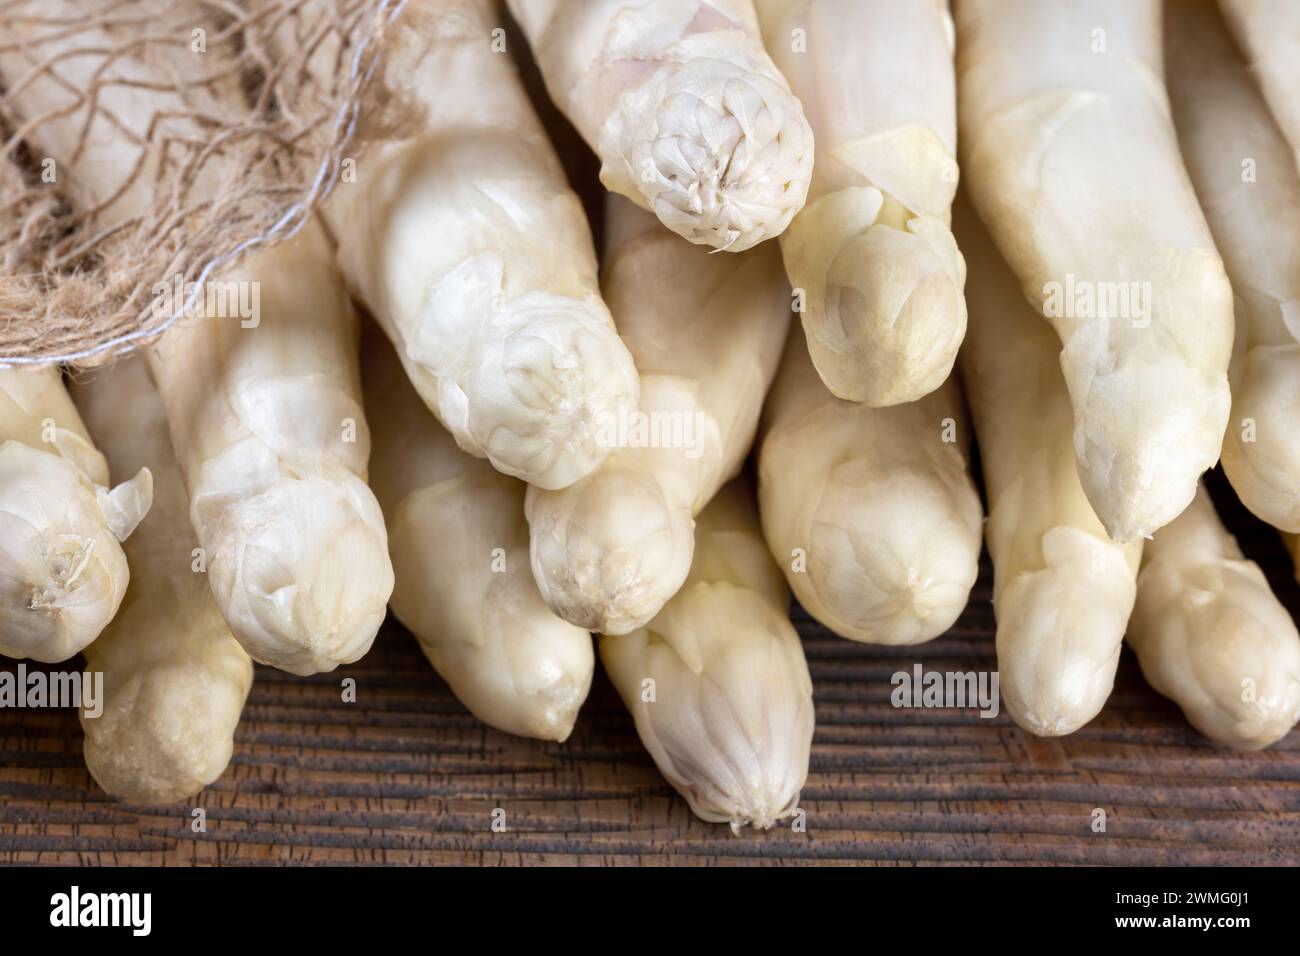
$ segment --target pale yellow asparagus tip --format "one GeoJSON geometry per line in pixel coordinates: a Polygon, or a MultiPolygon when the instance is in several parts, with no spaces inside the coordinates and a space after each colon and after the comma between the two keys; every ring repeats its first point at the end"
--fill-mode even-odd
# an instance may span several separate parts
{"type": "Polygon", "coordinates": [[[1063,525],[1049,530],[1042,538],[1043,568],[1016,574],[996,598],[997,624],[997,650],[1003,698],[1008,712],[1018,724],[1040,737],[1071,734],[1101,712],[1112,688],[1126,622],[1134,600],[1133,572],[1122,549],[1078,527],[1063,525]]]}
{"type": "Polygon", "coordinates": [[[1262,749],[1286,735],[1300,718],[1300,635],[1288,612],[1275,597],[1258,565],[1244,558],[1235,540],[1222,526],[1203,488],[1188,509],[1147,544],[1128,636],[1150,685],[1178,704],[1191,724],[1210,739],[1239,750],[1262,749]]]}
{"type": "Polygon", "coordinates": [[[213,591],[232,631],[255,660],[299,675],[319,673],[356,660],[368,650],[383,619],[393,582],[382,515],[364,481],[340,467],[330,480],[281,477],[256,495],[240,497],[219,511],[209,511],[210,501],[197,492],[191,508],[209,551],[208,572],[213,591]]]}
{"type": "Polygon", "coordinates": [[[638,733],[663,774],[704,820],[765,829],[793,813],[806,780],[814,719],[811,682],[799,638],[787,616],[788,593],[764,546],[746,489],[734,482],[722,491],[699,517],[694,564],[687,582],[648,626],[625,636],[600,638],[601,657],[613,682],[635,719],[638,733]]]}
{"type": "Polygon", "coordinates": [[[939,387],[948,378],[966,328],[965,264],[949,229],[936,218],[910,215],[902,206],[873,187],[860,187],[836,192],[807,206],[783,237],[783,253],[793,283],[807,286],[803,323],[810,355],[825,384],[837,397],[881,407],[915,400],[939,387]]]}
{"type": "Polygon", "coordinates": [[[87,438],[55,368],[32,370],[0,369],[0,655],[48,662],[63,661],[84,649],[114,617],[126,591],[129,572],[120,544],[149,509],[152,498],[152,474],[146,469],[110,491],[107,463],[87,438]]]}
{"type": "Polygon", "coordinates": [[[545,602],[565,620],[589,630],[620,636],[642,625],[654,615],[687,575],[691,559],[694,523],[690,507],[672,499],[653,472],[621,455],[612,455],[597,472],[560,493],[548,494],[529,488],[525,511],[531,528],[531,562],[545,602]]]}
{"type": "MultiPolygon", "coordinates": [[[[448,438],[439,454],[466,457],[462,473],[411,492],[392,509],[390,547],[399,576],[392,603],[395,615],[415,633],[426,656],[464,704],[483,721],[506,732],[546,740],[563,741],[569,737],[595,671],[591,635],[555,616],[543,603],[532,578],[527,555],[520,484],[452,447],[448,438]],[[497,562],[487,559],[495,547],[501,549],[497,562]]],[[[403,467],[394,459],[387,467],[403,467]]]]}
{"type": "MultiPolygon", "coordinates": [[[[1075,447],[1081,483],[1111,539],[1122,543],[1145,537],[1177,517],[1194,497],[1199,475],[1216,463],[1231,402],[1223,382],[1173,360],[1159,365],[1123,365],[1093,374],[1089,385],[1072,387],[1072,394],[1083,396],[1075,402],[1075,447]]],[[[1077,341],[1069,341],[1062,360],[1067,369],[1078,360],[1074,353],[1077,341]]]]}
{"type": "Polygon", "coordinates": [[[678,61],[626,94],[606,121],[601,135],[626,164],[616,173],[602,168],[602,178],[608,185],[630,181],[664,224],[692,242],[738,253],[782,232],[805,201],[812,164],[814,139],[799,103],[768,62],[763,72],[746,60],[734,62],[711,56],[707,44],[701,44],[695,57],[678,61]]]}

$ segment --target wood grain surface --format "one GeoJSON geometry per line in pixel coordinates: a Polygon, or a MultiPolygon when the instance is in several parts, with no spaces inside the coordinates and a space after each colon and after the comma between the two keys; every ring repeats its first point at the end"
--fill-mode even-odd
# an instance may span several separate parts
{"type": "MultiPolygon", "coordinates": [[[[807,815],[807,833],[782,828],[733,836],[727,827],[699,822],[659,776],[608,681],[600,674],[574,734],[563,746],[520,739],[487,729],[464,711],[400,627],[387,625],[370,656],[334,675],[303,679],[259,667],[229,771],[191,804],[155,810],[116,803],[98,790],[82,765],[80,726],[71,711],[0,711],[0,864],[845,864],[1300,864],[1300,732],[1261,753],[1241,754],[1215,748],[1189,728],[1176,708],[1147,688],[1127,650],[1110,704],[1096,720],[1069,738],[1037,739],[1016,728],[1005,715],[986,721],[972,711],[896,710],[889,704],[890,675],[919,661],[928,669],[990,669],[994,666],[988,564],[965,615],[949,635],[919,648],[884,649],[841,641],[795,610],[814,681],[818,724],[802,806],[807,815]],[[357,679],[358,702],[342,703],[341,677],[357,679]],[[1091,832],[1093,808],[1107,811],[1106,833],[1091,832]],[[206,810],[206,833],[190,829],[194,806],[206,810]],[[505,833],[490,828],[496,808],[505,810],[505,833]]],[[[1235,508],[1227,515],[1294,613],[1300,606],[1289,563],[1276,537],[1235,508]]]]}

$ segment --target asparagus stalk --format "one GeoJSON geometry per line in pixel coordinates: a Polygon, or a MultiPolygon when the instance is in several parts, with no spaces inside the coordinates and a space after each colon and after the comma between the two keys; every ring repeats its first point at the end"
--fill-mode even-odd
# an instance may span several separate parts
{"type": "Polygon", "coordinates": [[[590,686],[595,664],[590,634],[555,617],[542,601],[529,569],[527,531],[523,516],[524,485],[458,449],[450,435],[430,416],[404,374],[392,347],[373,333],[364,342],[365,394],[372,410],[374,449],[371,480],[388,520],[390,549],[397,576],[391,604],[394,614],[416,636],[427,658],[476,717],[506,732],[558,741],[567,739],[590,686]]]}
{"type": "Polygon", "coordinates": [[[641,376],[641,407],[634,419],[606,422],[607,442],[619,446],[594,473],[559,491],[529,488],[526,505],[534,573],[544,598],[556,613],[579,627],[621,635],[645,625],[680,587],[690,567],[694,542],[693,519],[723,484],[737,474],[751,446],[764,395],[774,373],[789,325],[789,292],[772,246],[736,256],[712,256],[687,244],[659,226],[654,217],[621,198],[612,198],[607,211],[604,288],[641,376]]]}
{"type": "Polygon", "coordinates": [[[967,293],[971,319],[961,359],[962,376],[978,436],[989,508],[986,537],[995,572],[993,597],[997,620],[996,641],[1000,686],[1007,710],[1020,726],[1042,737],[1072,733],[1099,713],[1112,688],[1126,626],[1133,607],[1141,543],[1115,544],[1108,537],[1080,485],[1070,438],[1071,405],[1056,357],[1060,346],[1053,333],[1023,300],[1016,281],[965,203],[959,203],[956,219],[961,242],[971,265],[967,293]]]}
{"type": "Polygon", "coordinates": [[[1082,0],[1062,6],[1030,0],[960,0],[957,11],[959,116],[965,177],[971,196],[1030,301],[1048,317],[1063,343],[1061,362],[1074,411],[1074,447],[1082,486],[1112,540],[1142,538],[1174,518],[1193,498],[1198,476],[1217,461],[1229,412],[1228,367],[1233,331],[1231,291],[1180,157],[1161,76],[1161,7],[1158,0],[1082,0]]]}
{"type": "Polygon", "coordinates": [[[739,252],[781,233],[804,202],[813,163],[813,137],[800,104],[763,48],[752,0],[588,0],[509,0],[509,7],[529,41],[550,95],[600,158],[603,185],[654,212],[667,227],[692,242],[739,252]]]}
{"type": "Polygon", "coordinates": [[[836,399],[822,385],[800,336],[791,335],[765,411],[758,460],[759,502],[765,536],[795,595],[809,613],[841,636],[866,643],[913,644],[933,639],[953,624],[964,608],[978,572],[982,517],[978,494],[968,472],[960,398],[951,382],[916,402],[880,409],[836,399]]]}
{"type": "MultiPolygon", "coordinates": [[[[364,655],[382,621],[392,581],[381,512],[364,480],[369,438],[361,411],[355,316],[333,268],[331,251],[318,224],[310,223],[296,240],[254,253],[240,266],[208,281],[236,290],[246,304],[261,302],[247,317],[191,317],[174,324],[148,356],[167,414],[174,448],[190,495],[190,511],[217,604],[238,640],[255,660],[303,675],[326,670],[364,655]]],[[[0,53],[0,71],[8,81],[38,60],[75,51],[25,87],[20,105],[46,120],[31,131],[32,145],[65,169],[86,206],[97,210],[96,224],[106,229],[143,213],[162,149],[146,152],[144,133],[159,115],[186,116],[200,107],[217,115],[239,95],[237,89],[193,86],[184,97],[170,90],[175,78],[220,73],[216,47],[206,53],[202,66],[187,45],[170,52],[151,47],[164,62],[108,54],[125,38],[106,29],[64,38],[48,22],[0,53]],[[97,85],[99,111],[87,119],[87,105],[72,91],[97,85]],[[93,35],[103,40],[101,50],[84,50],[93,35]],[[86,122],[90,133],[77,151],[86,122]]],[[[210,162],[194,188],[199,197],[215,197],[227,172],[210,162]]],[[[75,16],[79,9],[63,0],[49,0],[48,16],[75,16]]],[[[175,132],[204,136],[201,126],[180,124],[175,132]]]]}
{"type": "Polygon", "coordinates": [[[153,509],[124,547],[134,573],[119,614],[85,653],[88,670],[104,674],[104,702],[101,714],[82,712],[86,763],[97,782],[110,794],[139,803],[160,804],[191,797],[222,775],[232,755],[234,733],[254,675],[251,660],[228,630],[204,578],[193,570],[193,550],[198,543],[188,518],[189,500],[171,444],[162,405],[142,357],[129,357],[73,388],[91,432],[105,449],[112,473],[125,474],[147,466],[154,478],[153,509]]]}
{"type": "Polygon", "coordinates": [[[794,811],[807,776],[814,719],[811,681],[799,638],[788,618],[788,593],[763,544],[750,491],[739,480],[723,488],[698,518],[693,562],[687,582],[648,626],[625,636],[600,638],[601,657],[610,678],[633,716],[640,736],[663,775],[686,798],[696,815],[709,822],[726,822],[737,832],[746,824],[765,830],[794,811]]]}
{"type": "Polygon", "coordinates": [[[334,270],[327,240],[314,220],[294,239],[258,253],[223,276],[224,281],[260,285],[263,317],[256,329],[223,319],[178,324],[148,357],[167,411],[173,443],[191,496],[191,520],[206,554],[207,572],[216,600],[236,637],[255,660],[301,675],[331,670],[365,655],[382,621],[394,583],[382,513],[366,481],[370,436],[362,406],[357,351],[358,322],[334,270]]]}
{"type": "Polygon", "coordinates": [[[1146,544],[1128,639],[1151,686],[1178,704],[1192,725],[1212,740],[1239,749],[1258,750],[1284,737],[1300,718],[1300,634],[1287,611],[1272,593],[1259,566],[1243,556],[1234,538],[1223,528],[1203,488],[1190,507],[1146,544]]]}
{"type": "Polygon", "coordinates": [[[108,465],[90,440],[56,368],[0,369],[0,655],[55,663],[74,656],[93,640],[115,615],[126,591],[129,577],[127,560],[120,546],[149,509],[152,497],[152,476],[147,467],[110,491],[108,465]]]}
{"type": "Polygon", "coordinates": [[[491,32],[499,27],[491,0],[412,1],[386,42],[389,94],[420,112],[411,129],[374,143],[359,161],[356,184],[342,183],[325,212],[339,245],[338,260],[350,286],[387,331],[420,395],[466,451],[489,459],[496,468],[544,488],[562,488],[594,470],[609,451],[596,443],[596,421],[632,411],[637,401],[636,370],[599,294],[595,257],[587,221],[507,55],[493,51],[491,32]]]}
{"type": "Polygon", "coordinates": [[[1220,7],[1232,32],[1251,61],[1251,68],[1266,101],[1292,151],[1296,165],[1300,167],[1300,101],[1296,94],[1300,79],[1300,11],[1292,0],[1220,0],[1220,7]]]}
{"type": "Polygon", "coordinates": [[[1243,503],[1260,518],[1288,532],[1300,531],[1300,432],[1292,424],[1293,409],[1300,406],[1300,177],[1289,148],[1248,73],[1210,0],[1181,3],[1167,25],[1166,48],[1172,109],[1189,172],[1233,285],[1237,331],[1230,374],[1232,385],[1232,412],[1222,451],[1224,470],[1243,503]]]}
{"type": "Polygon", "coordinates": [[[951,20],[944,0],[759,0],[756,4],[768,50],[800,99],[819,144],[807,204],[780,239],[791,283],[805,294],[802,319],[811,357],[826,385],[837,397],[882,406],[912,401],[939,387],[950,373],[965,329],[964,263],[948,225],[957,182],[955,152],[956,127],[951,20]]]}

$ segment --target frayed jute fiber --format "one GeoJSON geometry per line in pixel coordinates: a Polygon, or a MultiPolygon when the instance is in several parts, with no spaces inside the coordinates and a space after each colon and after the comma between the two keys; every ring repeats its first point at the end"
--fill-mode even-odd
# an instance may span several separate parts
{"type": "Polygon", "coordinates": [[[291,238],[326,197],[348,164],[360,113],[380,56],[383,36],[402,6],[402,0],[0,0],[0,269],[0,367],[60,363],[91,368],[153,341],[189,308],[158,308],[159,289],[179,288],[192,297],[250,250],[291,238]]]}

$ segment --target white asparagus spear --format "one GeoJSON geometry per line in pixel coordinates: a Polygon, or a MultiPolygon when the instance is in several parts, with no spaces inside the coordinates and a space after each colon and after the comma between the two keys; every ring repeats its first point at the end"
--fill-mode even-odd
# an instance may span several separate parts
{"type": "Polygon", "coordinates": [[[562,488],[593,470],[608,452],[594,440],[597,420],[630,412],[637,405],[637,372],[599,293],[596,260],[587,221],[506,53],[493,51],[492,31],[501,25],[489,0],[412,1],[386,41],[386,84],[421,112],[409,132],[375,143],[359,158],[356,183],[341,183],[325,212],[339,244],[338,259],[349,284],[389,334],[421,396],[465,451],[488,458],[497,469],[544,488],[562,488]]]}
{"type": "Polygon", "coordinates": [[[1284,737],[1300,718],[1300,636],[1289,614],[1273,594],[1259,566],[1244,558],[1234,538],[1223,528],[1203,488],[1186,511],[1146,544],[1128,638],[1150,685],[1180,706],[1190,723],[1210,739],[1238,749],[1258,750],[1284,737]]]}
{"type": "MultiPolygon", "coordinates": [[[[305,675],[356,660],[368,649],[383,618],[392,580],[381,513],[364,481],[369,437],[361,411],[355,316],[333,268],[332,255],[318,224],[310,223],[296,240],[259,252],[204,286],[209,300],[217,290],[251,308],[238,317],[190,317],[171,328],[148,357],[167,411],[173,443],[191,498],[191,519],[204,550],[209,580],[221,611],[236,637],[255,660],[305,675]]],[[[96,204],[114,199],[97,217],[104,228],[142,214],[161,151],[143,152],[143,134],[158,114],[180,114],[201,107],[219,115],[238,89],[191,89],[188,100],[155,87],[195,71],[217,73],[216,46],[198,59],[187,43],[169,51],[155,44],[150,54],[167,62],[106,56],[125,36],[105,29],[36,45],[33,38],[59,32],[47,23],[32,29],[27,43],[0,54],[0,71],[9,82],[40,59],[102,39],[103,49],[60,59],[54,71],[74,89],[85,89],[99,76],[98,103],[116,118],[97,112],[80,153],[75,152],[85,119],[85,105],[51,74],[23,88],[21,103],[36,116],[61,107],[67,115],[42,123],[32,134],[33,146],[68,170],[82,200],[96,204]]],[[[210,163],[195,195],[214,195],[224,174],[210,163]]],[[[77,14],[77,5],[51,0],[43,9],[50,16],[77,14]]],[[[177,129],[202,137],[201,127],[177,129]]]]}
{"type": "Polygon", "coordinates": [[[464,452],[426,410],[404,374],[391,346],[373,331],[364,337],[365,390],[374,436],[371,482],[385,510],[396,582],[390,606],[399,620],[416,636],[424,653],[460,700],[482,721],[510,733],[558,741],[568,738],[595,671],[591,634],[559,619],[546,608],[530,572],[523,507],[524,485],[464,452]]]}
{"type": "Polygon", "coordinates": [[[393,580],[382,513],[365,480],[371,438],[360,400],[356,318],[335,273],[328,242],[314,221],[294,239],[256,254],[222,280],[260,287],[262,319],[255,329],[230,319],[208,319],[177,325],[148,356],[168,413],[173,443],[191,493],[191,519],[206,553],[209,581],[228,624],[253,659],[298,674],[317,673],[359,659],[369,648],[383,619],[393,580]]]}
{"type": "Polygon", "coordinates": [[[804,202],[813,163],[813,138],[803,110],[763,48],[752,0],[509,0],[509,7],[529,41],[552,99],[573,123],[600,159],[603,185],[654,212],[667,227],[692,242],[738,252],[781,233],[804,202]]]}
{"type": "Polygon", "coordinates": [[[534,573],[544,598],[557,614],[576,625],[610,634],[624,634],[646,624],[681,585],[690,567],[694,538],[692,520],[723,484],[737,474],[751,446],[766,390],[772,379],[789,326],[789,292],[774,246],[734,256],[715,256],[686,244],[628,201],[612,196],[607,210],[604,289],[641,376],[641,407],[635,418],[602,422],[602,442],[617,448],[598,470],[558,492],[529,488],[526,505],[534,573]]]}
{"type": "Polygon", "coordinates": [[[201,573],[194,571],[192,553],[198,542],[189,521],[189,498],[172,448],[162,404],[142,357],[129,357],[96,372],[72,390],[91,432],[104,449],[112,472],[119,475],[147,466],[154,476],[153,508],[124,547],[132,569],[131,582],[119,614],[85,653],[88,671],[103,673],[103,710],[98,715],[82,710],[86,762],[94,779],[110,794],[139,803],[162,804],[191,797],[222,775],[232,755],[233,736],[254,675],[251,660],[231,634],[201,573]]]}
{"type": "Polygon", "coordinates": [[[989,509],[986,537],[995,572],[993,599],[997,622],[996,642],[1001,691],[1008,711],[1020,726],[1043,737],[1072,733],[1099,713],[1112,689],[1127,622],[1133,607],[1142,542],[1119,545],[1108,538],[1080,484],[1070,437],[1072,408],[1058,362],[1059,341],[1023,298],[1015,280],[966,202],[959,201],[954,221],[971,269],[967,289],[970,323],[961,358],[962,376],[979,443],[989,509]]]}
{"type": "Polygon", "coordinates": [[[660,770],[702,820],[729,823],[735,832],[747,824],[765,830],[794,811],[807,776],[814,719],[811,681],[800,641],[788,617],[789,595],[763,544],[751,494],[742,480],[723,488],[698,517],[693,565],[686,583],[648,626],[625,636],[600,637],[601,657],[609,676],[634,718],[639,735],[660,770]]]}
{"type": "Polygon", "coordinates": [[[967,322],[962,290],[966,267],[948,225],[957,182],[955,95],[951,22],[945,0],[756,0],[767,49],[802,102],[818,143],[808,203],[780,239],[791,284],[805,293],[802,319],[811,357],[828,388],[838,397],[883,406],[915,400],[938,387],[950,374],[967,322]]]}
{"type": "Polygon", "coordinates": [[[1233,329],[1231,291],[1180,157],[1162,79],[1160,0],[1080,0],[1062,5],[1030,0],[962,0],[956,5],[959,126],[963,175],[973,200],[1030,301],[1050,319],[1063,344],[1061,362],[1073,406],[1075,454],[1084,490],[1112,539],[1126,542],[1149,534],[1175,517],[1193,497],[1198,476],[1218,460],[1230,404],[1227,376],[1233,329]]]}
{"type": "Polygon", "coordinates": [[[1284,531],[1300,531],[1300,429],[1293,417],[1300,404],[1300,177],[1289,148],[1233,45],[1211,0],[1181,2],[1167,24],[1166,51],[1172,108],[1188,170],[1233,285],[1237,328],[1231,372],[1233,408],[1222,451],[1224,470],[1243,503],[1256,515],[1284,531]]]}
{"type": "Polygon", "coordinates": [[[965,425],[956,386],[951,382],[916,402],[880,409],[837,399],[826,390],[809,359],[802,337],[792,334],[765,409],[758,460],[758,495],[765,536],[795,595],[809,613],[841,636],[871,644],[913,644],[930,640],[950,628],[964,608],[978,572],[982,517],[978,494],[967,468],[965,425]]]}
{"type": "Polygon", "coordinates": [[[73,656],[95,639],[117,611],[128,586],[128,562],[120,546],[150,507],[153,479],[147,468],[110,491],[108,464],[90,440],[55,367],[31,369],[0,368],[0,655],[55,663],[73,656]]]}
{"type": "MultiPolygon", "coordinates": [[[[1300,97],[1296,94],[1300,85],[1300,7],[1292,0],[1219,0],[1219,5],[1230,29],[1251,62],[1251,68],[1259,87],[1291,149],[1295,164],[1300,168],[1300,97]]],[[[1179,17],[1182,11],[1175,8],[1179,17]]]]}

